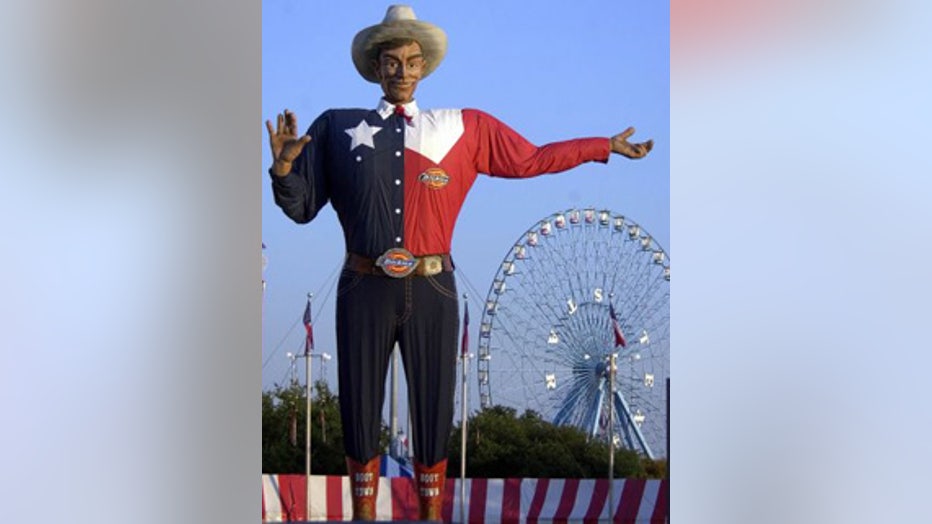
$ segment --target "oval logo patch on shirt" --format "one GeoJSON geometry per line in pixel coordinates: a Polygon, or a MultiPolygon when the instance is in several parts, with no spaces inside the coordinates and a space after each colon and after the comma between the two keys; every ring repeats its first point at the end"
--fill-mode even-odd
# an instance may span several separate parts
{"type": "Polygon", "coordinates": [[[430,167],[418,176],[419,181],[432,189],[440,189],[447,185],[449,181],[449,177],[441,167],[430,167]]]}

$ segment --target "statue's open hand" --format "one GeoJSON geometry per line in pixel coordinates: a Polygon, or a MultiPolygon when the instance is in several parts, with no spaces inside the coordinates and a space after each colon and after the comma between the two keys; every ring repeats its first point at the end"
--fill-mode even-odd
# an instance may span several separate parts
{"type": "Polygon", "coordinates": [[[267,120],[266,124],[269,134],[270,145],[272,152],[274,162],[290,163],[299,156],[304,147],[312,138],[308,135],[303,135],[299,138],[297,133],[298,125],[296,114],[286,109],[283,113],[277,115],[277,123],[274,130],[271,121],[267,120]]]}
{"type": "Polygon", "coordinates": [[[637,159],[642,158],[650,152],[653,146],[653,140],[649,140],[639,143],[631,143],[626,140],[635,133],[634,127],[628,127],[625,131],[611,138],[611,148],[612,152],[620,154],[631,159],[637,159]]]}

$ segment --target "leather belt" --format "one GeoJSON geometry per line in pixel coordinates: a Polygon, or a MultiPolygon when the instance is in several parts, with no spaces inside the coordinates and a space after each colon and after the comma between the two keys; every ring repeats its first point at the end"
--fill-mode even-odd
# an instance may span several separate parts
{"type": "Polygon", "coordinates": [[[419,276],[428,276],[435,275],[441,272],[452,272],[454,268],[450,254],[430,255],[415,257],[404,249],[394,248],[389,250],[377,259],[373,259],[352,253],[348,253],[344,267],[355,272],[397,278],[403,278],[412,274],[419,276]]]}

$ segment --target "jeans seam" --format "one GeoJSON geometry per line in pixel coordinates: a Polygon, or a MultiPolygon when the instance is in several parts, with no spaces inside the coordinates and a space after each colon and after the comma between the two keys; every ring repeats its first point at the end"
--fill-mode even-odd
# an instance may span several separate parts
{"type": "Polygon", "coordinates": [[[412,287],[412,278],[404,278],[405,298],[405,308],[403,314],[397,321],[397,325],[403,324],[412,316],[413,303],[412,294],[413,296],[412,287]]]}

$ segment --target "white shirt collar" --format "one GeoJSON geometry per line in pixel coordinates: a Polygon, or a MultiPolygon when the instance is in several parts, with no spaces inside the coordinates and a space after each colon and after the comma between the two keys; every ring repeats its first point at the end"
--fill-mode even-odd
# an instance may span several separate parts
{"type": "MultiPolygon", "coordinates": [[[[376,110],[383,119],[386,119],[394,113],[395,109],[395,104],[389,103],[383,98],[381,98],[377,107],[376,110]]],[[[401,104],[405,110],[405,115],[410,118],[414,118],[419,112],[415,99],[405,104],[401,104]]]]}

